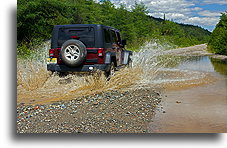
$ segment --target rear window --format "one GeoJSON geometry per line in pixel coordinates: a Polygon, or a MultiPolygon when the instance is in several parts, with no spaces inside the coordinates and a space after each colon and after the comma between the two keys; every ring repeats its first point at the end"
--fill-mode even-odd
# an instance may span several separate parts
{"type": "Polygon", "coordinates": [[[94,33],[94,28],[92,27],[72,27],[68,28],[64,27],[59,29],[58,38],[58,46],[62,46],[62,44],[66,41],[73,38],[72,37],[72,36],[76,36],[79,37],[79,40],[84,43],[86,47],[94,47],[95,43],[95,39],[94,38],[95,34],[94,33]]]}

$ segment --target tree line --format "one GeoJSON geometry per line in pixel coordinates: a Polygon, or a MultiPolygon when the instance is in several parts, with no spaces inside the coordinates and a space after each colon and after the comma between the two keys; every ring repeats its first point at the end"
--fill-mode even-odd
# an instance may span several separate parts
{"type": "Polygon", "coordinates": [[[220,54],[227,55],[227,10],[224,14],[223,12],[221,16],[220,15],[220,20],[218,24],[216,26],[214,30],[211,35],[211,37],[208,44],[208,49],[212,52],[218,54],[220,54]]]}
{"type": "Polygon", "coordinates": [[[120,30],[124,39],[126,39],[128,44],[126,48],[134,50],[140,47],[144,42],[153,38],[165,41],[181,47],[189,46],[208,42],[210,37],[210,32],[200,27],[191,25],[179,24],[172,21],[155,18],[147,15],[148,13],[147,9],[143,3],[135,3],[130,10],[126,9],[126,6],[123,4],[117,7],[108,0],[104,0],[100,3],[96,3],[95,1],[91,0],[18,0],[17,13],[17,48],[18,54],[28,54],[34,45],[44,41],[50,39],[53,25],[72,24],[101,24],[114,27],[120,30]]]}

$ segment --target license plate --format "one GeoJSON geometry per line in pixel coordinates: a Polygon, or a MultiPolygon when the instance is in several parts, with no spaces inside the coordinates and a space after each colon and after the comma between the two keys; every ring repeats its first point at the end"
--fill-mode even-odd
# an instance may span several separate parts
{"type": "Polygon", "coordinates": [[[57,58],[47,58],[47,64],[57,64],[57,58]]]}

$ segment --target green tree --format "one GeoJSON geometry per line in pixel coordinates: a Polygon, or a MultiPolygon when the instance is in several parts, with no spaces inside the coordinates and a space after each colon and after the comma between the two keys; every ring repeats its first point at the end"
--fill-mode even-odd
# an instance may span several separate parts
{"type": "Polygon", "coordinates": [[[212,33],[211,38],[208,44],[208,47],[210,51],[214,53],[227,55],[227,12],[224,13],[223,12],[221,18],[220,16],[220,20],[219,22],[216,26],[216,27],[212,33]]]}
{"type": "Polygon", "coordinates": [[[132,7],[132,15],[133,15],[132,19],[133,25],[134,23],[136,33],[138,38],[145,37],[152,33],[152,29],[153,23],[152,21],[147,15],[148,12],[146,7],[145,6],[142,2],[140,3],[135,2],[135,3],[132,7]]]}
{"type": "Polygon", "coordinates": [[[172,36],[174,35],[179,36],[183,36],[184,34],[183,29],[177,24],[173,22],[169,21],[165,21],[162,23],[161,34],[164,35],[171,35],[169,36],[173,35],[172,36]]]}
{"type": "Polygon", "coordinates": [[[17,45],[19,53],[25,54],[29,54],[29,50],[33,45],[39,43],[36,41],[42,41],[50,39],[53,26],[55,25],[72,24],[101,24],[115,27],[121,31],[123,39],[127,39],[127,47],[133,50],[140,47],[144,42],[153,38],[167,41],[179,46],[188,46],[200,43],[205,43],[209,37],[209,32],[197,26],[180,24],[170,21],[166,21],[149,16],[146,6],[142,3],[135,2],[130,11],[123,4],[119,7],[115,7],[115,5],[108,0],[104,0],[100,3],[98,3],[93,0],[24,0],[18,0],[17,15],[17,35],[18,43],[17,45]]]}
{"type": "Polygon", "coordinates": [[[33,41],[33,39],[42,38],[42,39],[46,39],[50,38],[53,25],[58,24],[67,24],[71,23],[72,18],[70,15],[70,11],[65,11],[69,9],[70,9],[71,6],[61,1],[55,0],[38,0],[34,1],[30,1],[26,3],[21,2],[20,1],[18,5],[17,20],[17,30],[18,36],[17,36],[19,41],[23,40],[29,42],[33,41]]]}

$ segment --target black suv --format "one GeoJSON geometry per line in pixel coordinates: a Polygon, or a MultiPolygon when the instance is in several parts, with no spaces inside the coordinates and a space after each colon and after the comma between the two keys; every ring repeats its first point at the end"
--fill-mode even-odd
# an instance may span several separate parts
{"type": "Polygon", "coordinates": [[[131,51],[124,50],[124,46],[126,43],[126,41],[121,39],[120,31],[112,27],[96,24],[73,24],[71,25],[58,25],[54,26],[52,34],[51,44],[51,48],[49,51],[49,57],[47,60],[47,70],[54,72],[54,71],[61,72],[84,72],[93,71],[98,69],[106,72],[107,75],[112,75],[116,67],[129,64],[130,60],[131,51]]]}

